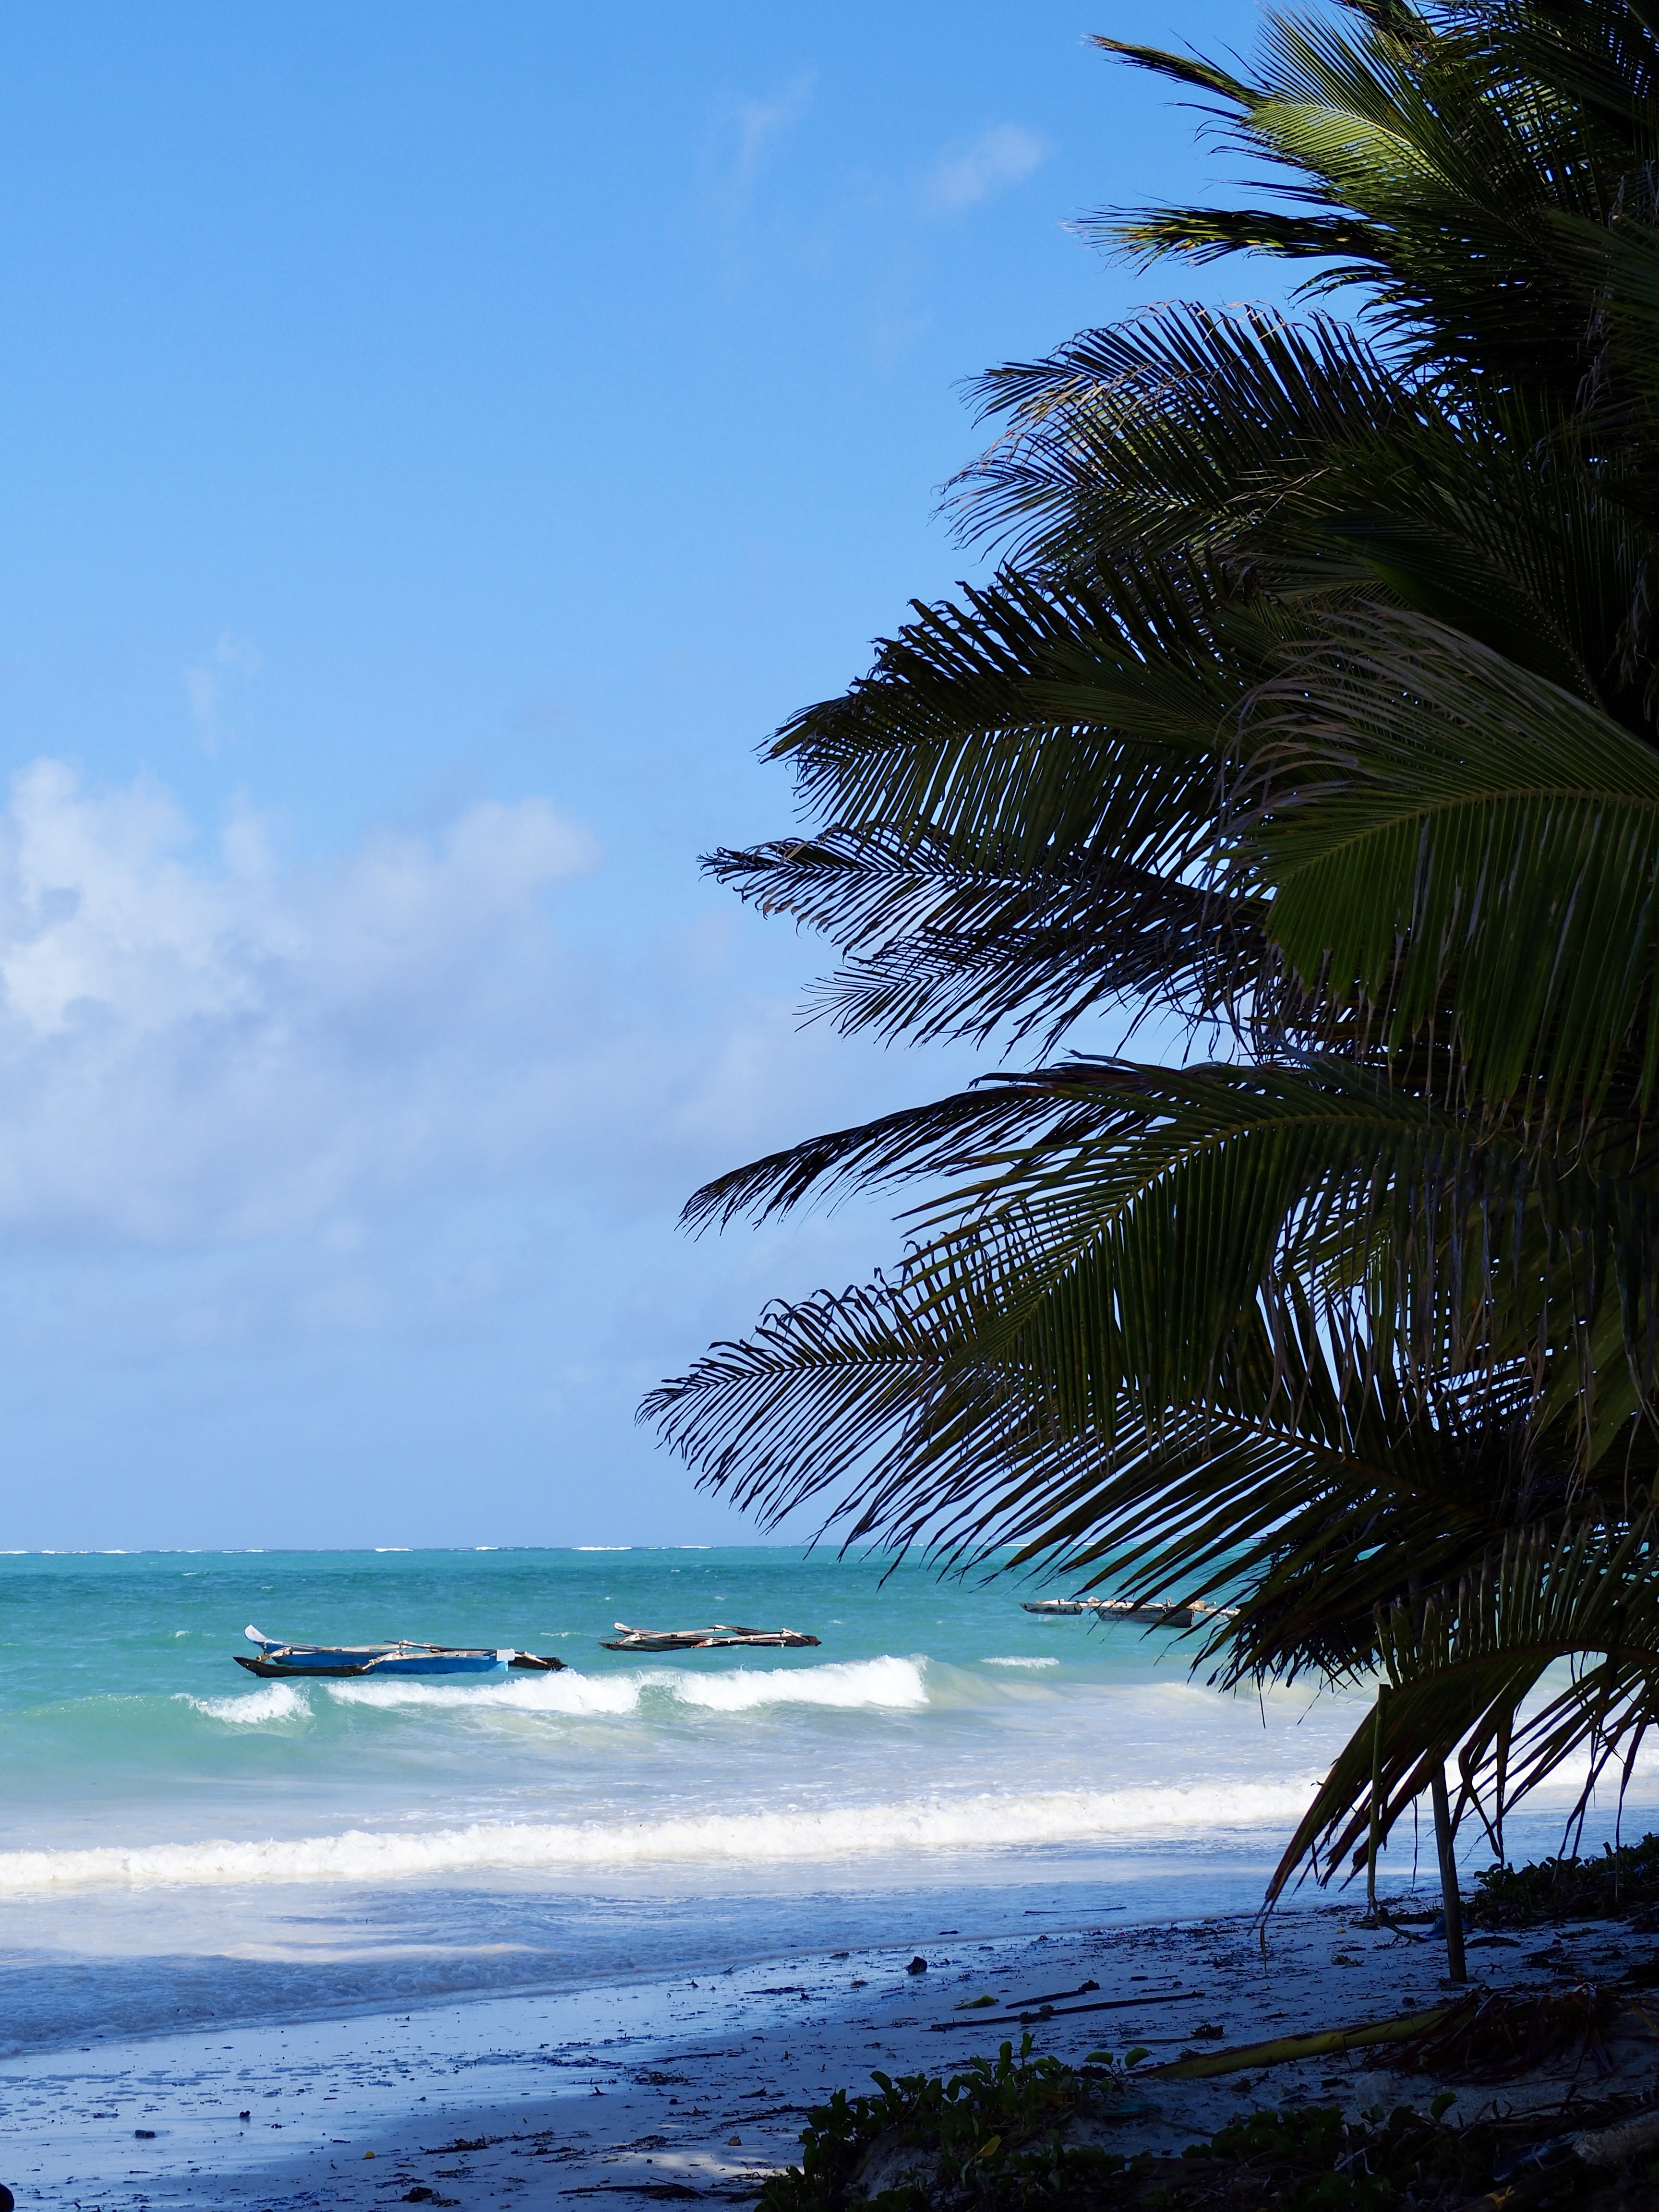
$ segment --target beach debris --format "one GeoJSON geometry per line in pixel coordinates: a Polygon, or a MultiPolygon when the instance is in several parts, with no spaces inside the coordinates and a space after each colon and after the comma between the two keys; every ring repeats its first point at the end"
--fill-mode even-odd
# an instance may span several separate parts
{"type": "Polygon", "coordinates": [[[1200,2079],[1291,2063],[1308,2057],[1330,2056],[1352,2049],[1420,2036],[1470,2002],[1465,1998],[1457,2005],[1384,2021],[1267,2040],[1145,2069],[1146,2078],[1200,2079]]]}
{"type": "Polygon", "coordinates": [[[1630,2164],[1635,2158],[1659,2146],[1659,2113],[1649,2112],[1608,2127],[1583,2130],[1534,2145],[1494,2178],[1510,2182],[1528,2169],[1546,2170],[1571,2160],[1596,2170],[1616,2170],[1630,2164]]]}
{"type": "Polygon", "coordinates": [[[787,1629],[770,1631],[726,1624],[714,1624],[705,1629],[654,1632],[638,1629],[619,1621],[613,1624],[617,1634],[614,1638],[600,1638],[601,1647],[611,1650],[641,1651],[661,1654],[686,1650],[738,1646],[758,1648],[817,1648],[822,1640],[814,1636],[787,1629]]]}
{"type": "Polygon", "coordinates": [[[1111,2010],[1131,2009],[1145,2011],[1155,2006],[1203,2001],[1206,1993],[1200,1990],[1185,1991],[1177,1989],[1146,1991],[1135,1996],[1056,2006],[1051,2002],[977,2019],[957,2018],[932,2023],[931,2032],[940,2033],[968,2027],[1028,2026],[1048,2021],[1111,2010]]]}
{"type": "Polygon", "coordinates": [[[925,1958],[920,1954],[915,1954],[908,1963],[905,1972],[914,1976],[928,1972],[928,1963],[925,1958]]]}
{"type": "Polygon", "coordinates": [[[15,2200],[10,2190],[3,2185],[0,2185],[0,2212],[15,2212],[15,2200]]]}
{"type": "Polygon", "coordinates": [[[1101,1986],[1097,1980],[1088,1979],[1075,1987],[1057,1992],[1045,1993],[1036,1997],[1009,2003],[1011,2011],[1031,2008],[1042,2005],[1060,2002],[1071,1998],[1088,1995],[1097,1990],[1101,1986]]]}
{"type": "Polygon", "coordinates": [[[138,2128],[133,2130],[136,2139],[150,2140],[155,2139],[157,2132],[155,2129],[138,2128]]]}
{"type": "Polygon", "coordinates": [[[1449,2081],[1495,2082],[1524,2073],[1570,2052],[1578,2065],[1589,2057],[1602,2073],[1611,2069],[1602,2039],[1617,2002],[1608,1993],[1586,1983],[1570,1990],[1540,1992],[1479,1992],[1445,2009],[1433,2021],[1419,2015],[1415,2033],[1374,2062],[1396,2072],[1423,2071],[1449,2081]]]}

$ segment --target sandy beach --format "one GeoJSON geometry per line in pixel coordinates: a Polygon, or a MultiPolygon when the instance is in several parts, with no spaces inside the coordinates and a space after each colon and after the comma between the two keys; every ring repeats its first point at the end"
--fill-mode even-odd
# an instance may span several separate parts
{"type": "MultiPolygon", "coordinates": [[[[0,2063],[0,2174],[22,2205],[72,2205],[85,2212],[168,2206],[365,2207],[410,2201],[475,2208],[607,2197],[742,2202],[772,2170],[793,2161],[807,2109],[836,2087],[866,2087],[870,2072],[947,2069],[1019,2032],[1002,2014],[1046,2002],[1055,2009],[1033,2028],[1036,2047],[1068,2059],[1146,2045],[1148,2067],[1176,2057],[1202,2027],[1206,2050],[1431,2007],[1445,1994],[1443,1954],[1436,1942],[1360,1927],[1359,1901],[1290,1910],[1270,1923],[1264,1950],[1256,1924],[1243,1917],[1016,1933],[919,1929],[916,1948],[811,1954],[737,1963],[721,1972],[377,2015],[192,2033],[32,2055],[0,2063]],[[958,2009],[988,1994],[995,2008],[958,2009]]],[[[1426,2105],[1441,2084],[1370,2070],[1357,2053],[1205,2081],[1153,2081],[1113,2136],[1121,2148],[1178,2148],[1255,2104],[1426,2105]]],[[[1598,1922],[1561,1931],[1473,1939],[1471,1980],[1493,1989],[1615,1976],[1653,1955],[1656,1939],[1598,1922]]],[[[1612,2052],[1619,2076],[1652,2073],[1653,2048],[1642,2033],[1612,2052]]],[[[1553,2078],[1504,2095],[1555,2101],[1574,2087],[1553,2078]]],[[[1474,2118],[1492,2093],[1463,2088],[1462,2117],[1474,2118]]]]}

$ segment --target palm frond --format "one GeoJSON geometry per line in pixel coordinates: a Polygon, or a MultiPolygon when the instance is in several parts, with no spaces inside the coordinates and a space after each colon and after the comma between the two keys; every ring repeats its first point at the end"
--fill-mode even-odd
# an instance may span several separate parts
{"type": "Polygon", "coordinates": [[[1086,227],[1116,250],[1142,263],[1171,252],[1205,259],[1229,249],[1328,257],[1314,289],[1362,284],[1371,315],[1408,360],[1495,388],[1531,391],[1571,404],[1592,357],[1593,297],[1582,272],[1551,247],[1548,217],[1557,210],[1604,223],[1618,206],[1624,179],[1639,174],[1654,154],[1654,39],[1638,15],[1621,6],[1583,3],[1569,9],[1437,10],[1403,30],[1372,10],[1355,24],[1269,16],[1253,84],[1223,70],[1199,78],[1188,58],[1139,47],[1119,57],[1183,83],[1200,82],[1217,100],[1224,143],[1255,158],[1278,182],[1284,209],[1161,208],[1100,215],[1086,227]]]}
{"type": "Polygon", "coordinates": [[[1641,1514],[1623,1528],[1594,1519],[1516,1532],[1454,1591],[1396,1605],[1378,1625],[1378,1644],[1389,1689],[1380,1722],[1373,1712],[1339,1755],[1285,1851],[1267,1892],[1270,1903],[1304,1863],[1323,1862],[1328,1875],[1354,1850],[1371,1823],[1374,1770],[1382,1837],[1425,1787],[1431,1770],[1456,1753],[1465,1804],[1479,1802],[1496,1832],[1505,1813],[1578,1753],[1588,1759],[1586,1791],[1629,1740],[1659,1717],[1659,1559],[1652,1522],[1641,1514]],[[1525,1705],[1559,1662],[1594,1652],[1601,1660],[1528,1713],[1525,1705]]]}
{"type": "Polygon", "coordinates": [[[1476,1094],[1500,1102],[1524,1094],[1554,1115],[1579,1097],[1599,1100],[1622,1070],[1636,1100],[1646,1103],[1659,1071],[1659,1029],[1653,1002],[1659,848],[1659,754],[1595,708],[1437,623],[1382,610],[1327,619],[1324,641],[1295,652],[1285,674],[1264,687],[1255,730],[1261,787],[1247,837],[1275,890],[1268,930],[1304,976],[1341,997],[1356,989],[1384,1012],[1386,1033],[1397,1042],[1442,1016],[1451,991],[1456,1046],[1476,1094]]]}
{"type": "MultiPolygon", "coordinates": [[[[1593,1773],[1641,1741],[1659,1681],[1659,1554],[1645,1516],[1659,1470],[1659,1161],[1648,1133],[1659,1079],[1659,640],[1652,328],[1659,312],[1659,18],[1649,0],[1342,0],[1334,18],[1270,16],[1251,71],[1103,40],[1118,58],[1195,93],[1260,169],[1246,204],[1103,218],[1131,256],[1260,250],[1312,260],[1306,295],[1362,284],[1366,331],[1249,310],[1164,309],[993,374],[981,393],[1003,434],[951,493],[963,531],[1013,549],[993,582],[916,611],[862,682],[797,716],[776,735],[811,829],[708,862],[747,899],[828,935],[842,959],[817,1003],[845,1027],[921,1037],[1061,1031],[1107,1000],[1220,1018],[1244,1062],[1161,1070],[1073,1057],[790,1148],[709,1184],[687,1208],[694,1224],[769,1213],[858,1188],[908,1192],[905,1256],[892,1279],[769,1309],[750,1341],[720,1345],[643,1408],[702,1476],[766,1521],[813,1504],[836,1529],[967,1564],[1000,1547],[1152,1596],[1229,1592],[1239,1607],[1199,1653],[1220,1677],[1389,1673],[1382,1749],[1386,1822],[1457,1752],[1463,1807],[1492,1816],[1582,1753],[1593,1773]],[[1597,1661],[1558,1688],[1548,1668],[1577,1653],[1597,1661]]],[[[1339,1863],[1368,1824],[1375,1726],[1340,1758],[1274,1880],[1339,1863]]]]}
{"type": "Polygon", "coordinates": [[[1332,1359],[1329,1327],[1304,1303],[1273,1342],[1257,1322],[1239,1332],[1210,1405],[1147,1425],[1126,1404],[1110,1436],[1067,1425],[993,1306],[964,1285],[946,1316],[905,1287],[881,1282],[770,1310],[748,1344],[715,1346],[688,1376],[660,1388],[642,1409],[701,1474],[768,1524],[805,1505],[827,1506],[824,1528],[902,1550],[920,1543],[938,1563],[965,1567],[1012,1545],[1017,1567],[1036,1563],[1144,1597],[1224,1595],[1240,1606],[1200,1655],[1228,1682],[1252,1674],[1293,1677],[1306,1666],[1350,1674],[1376,1661],[1373,1609],[1400,1595],[1405,1559],[1413,1576],[1453,1581],[1497,1540],[1517,1510],[1558,1512],[1572,1491],[1571,1467],[1528,1452],[1528,1379],[1516,1374],[1507,1408],[1462,1407],[1455,1388],[1403,1395],[1381,1373],[1358,1382],[1353,1363],[1332,1359]],[[1483,1424],[1496,1448],[1470,1449],[1483,1424]]]}
{"type": "Polygon", "coordinates": [[[1402,379],[1355,331],[1319,315],[1295,324],[1279,313],[1246,307],[1226,312],[1177,304],[1147,312],[1109,329],[1085,331],[1042,360],[1009,364],[988,373],[975,387],[983,414],[1007,418],[1006,430],[951,489],[956,517],[969,538],[1012,538],[1023,562],[1052,567],[1158,555],[1234,539],[1243,520],[1275,501],[1285,477],[1315,465],[1325,448],[1371,437],[1432,404],[1419,380],[1402,379]]]}
{"type": "Polygon", "coordinates": [[[1047,1049],[1090,1011],[1118,1004],[1170,1003],[1188,1018],[1201,1018],[1272,982],[1277,963],[1262,933],[1263,902],[1194,882],[1111,849],[1057,849],[1047,862],[989,851],[970,866],[962,847],[877,825],[855,834],[842,830],[707,856],[704,868],[759,908],[832,933],[847,958],[837,971],[811,989],[807,1005],[847,1033],[865,1030],[921,1042],[948,1036],[984,1040],[1005,1028],[1014,1042],[1041,1029],[1047,1049]]]}

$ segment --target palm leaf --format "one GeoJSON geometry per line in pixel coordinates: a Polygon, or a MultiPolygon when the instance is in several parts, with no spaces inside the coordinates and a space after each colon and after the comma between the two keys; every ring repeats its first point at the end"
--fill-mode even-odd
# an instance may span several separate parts
{"type": "Polygon", "coordinates": [[[1595,1520],[1516,1532],[1452,1594],[1396,1606],[1379,1626],[1379,1646],[1390,1690],[1380,1723],[1373,1712],[1337,1759],[1285,1853],[1267,1892],[1270,1903],[1305,1862],[1334,1871],[1370,1826],[1374,1772],[1382,1837],[1422,1791],[1433,1768],[1458,1751],[1463,1802],[1475,1802],[1485,1784],[1495,1832],[1505,1812],[1580,1752],[1589,1754],[1588,1789],[1619,1752],[1659,1713],[1659,1559],[1652,1522],[1644,1516],[1621,1529],[1595,1520]],[[1522,1709],[1552,1668],[1565,1658],[1601,1653],[1601,1662],[1528,1715],[1522,1709]]]}
{"type": "Polygon", "coordinates": [[[1624,6],[1586,1],[1565,10],[1528,6],[1401,21],[1369,10],[1355,26],[1269,17],[1255,83],[1173,55],[1101,41],[1108,52],[1182,83],[1200,82],[1218,99],[1224,140],[1280,176],[1284,209],[1164,208],[1100,215],[1085,228],[1140,263],[1172,252],[1202,259],[1237,249],[1326,259],[1314,289],[1363,284],[1372,315],[1407,356],[1437,374],[1478,378],[1481,389],[1526,390],[1572,404],[1591,357],[1592,293],[1582,270],[1552,246],[1548,219],[1556,210],[1603,223],[1620,203],[1621,182],[1654,155],[1654,37],[1639,15],[1624,6]]]}
{"type": "Polygon", "coordinates": [[[1325,448],[1373,437],[1432,404],[1418,380],[1401,378],[1358,332],[1322,316],[1293,324],[1279,313],[1246,307],[1228,312],[1179,304],[1146,312],[1110,329],[1085,331],[1044,359],[994,369],[975,387],[984,414],[1007,417],[1008,428],[952,488],[953,507],[968,537],[1012,538],[1022,561],[1049,567],[1161,554],[1235,538],[1245,517],[1276,504],[1285,478],[1316,466],[1325,448]]]}
{"type": "Polygon", "coordinates": [[[1328,619],[1325,643],[1304,648],[1263,691],[1264,712],[1254,725],[1261,787],[1247,837],[1276,888],[1268,929],[1305,980],[1318,979],[1340,997],[1355,989],[1383,1011],[1386,1032],[1396,1043],[1437,1018],[1452,991],[1456,1047],[1477,1093],[1502,1102],[1525,1091],[1558,1115],[1583,1096],[1599,1100],[1621,1069],[1644,1103],[1659,1071],[1659,1030],[1653,1019],[1656,877],[1659,875],[1659,754],[1594,707],[1434,623],[1380,611],[1328,619]]]}

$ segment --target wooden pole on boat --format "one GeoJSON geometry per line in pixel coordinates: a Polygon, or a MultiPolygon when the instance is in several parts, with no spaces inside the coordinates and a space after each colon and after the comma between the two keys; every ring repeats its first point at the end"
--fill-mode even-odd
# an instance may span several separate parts
{"type": "Polygon", "coordinates": [[[1464,1940],[1454,1838],[1443,1763],[1436,1762],[1431,1779],[1437,1846],[1440,1869],[1449,1977],[1455,1984],[1467,1982],[1464,1940]]]}
{"type": "Polygon", "coordinates": [[[1382,1823],[1382,1773],[1385,1707],[1389,1686],[1385,1683],[1378,1685],[1375,1717],[1373,1759],[1367,1863],[1368,1913],[1374,1919],[1376,1909],[1376,1878],[1382,1823]]]}

